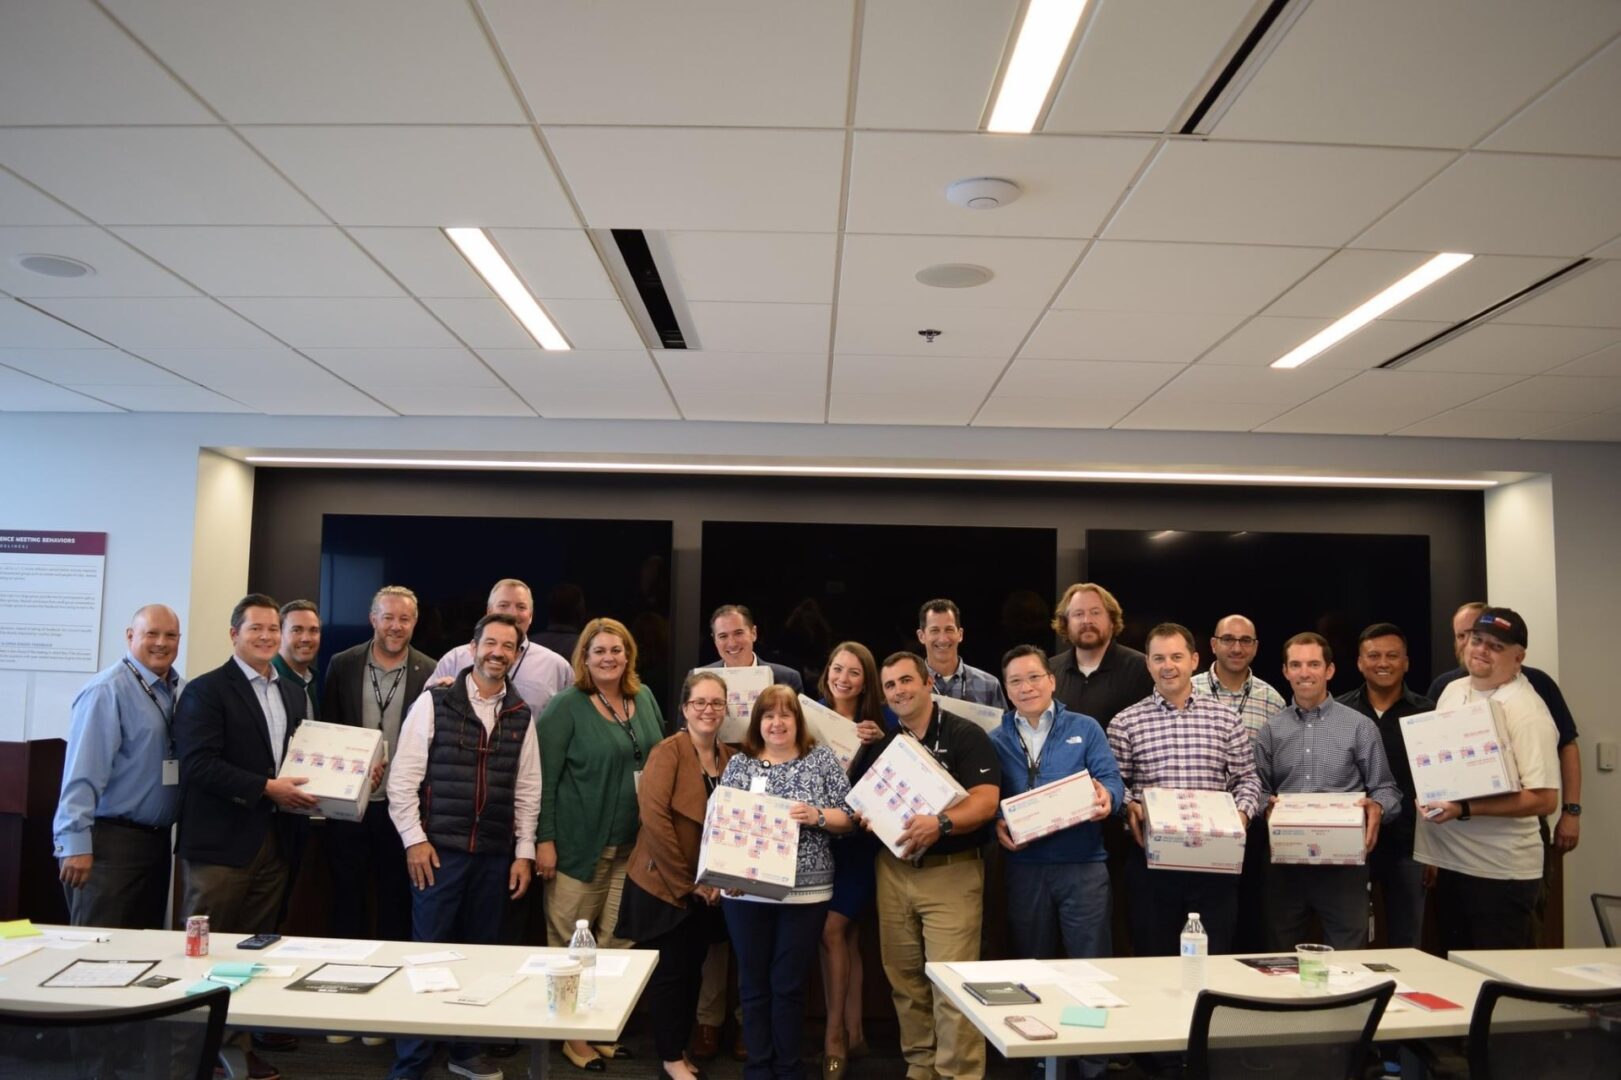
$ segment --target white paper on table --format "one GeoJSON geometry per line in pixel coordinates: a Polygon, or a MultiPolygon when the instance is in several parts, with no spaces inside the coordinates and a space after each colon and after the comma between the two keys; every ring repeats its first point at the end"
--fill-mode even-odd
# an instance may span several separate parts
{"type": "Polygon", "coordinates": [[[424,993],[446,991],[454,991],[460,989],[459,984],[454,974],[449,968],[413,966],[406,968],[406,975],[413,993],[424,993]]]}
{"type": "Polygon", "coordinates": [[[278,965],[269,965],[260,963],[254,977],[274,978],[278,979],[294,977],[298,969],[298,965],[294,964],[278,965]]]}
{"type": "Polygon", "coordinates": [[[375,953],[381,946],[382,942],[357,939],[337,939],[306,937],[290,937],[284,939],[279,946],[265,955],[290,959],[305,958],[329,961],[363,960],[375,953]]]}
{"type": "Polygon", "coordinates": [[[403,963],[408,966],[416,966],[446,963],[465,959],[464,955],[454,950],[443,950],[439,951],[406,955],[401,958],[403,963]]]}
{"type": "Polygon", "coordinates": [[[1612,987],[1621,987],[1621,964],[1600,962],[1553,968],[1556,973],[1564,974],[1612,987]]]}
{"type": "Polygon", "coordinates": [[[37,951],[42,947],[41,943],[26,941],[0,941],[0,966],[37,951]]]}
{"type": "Polygon", "coordinates": [[[43,936],[48,940],[71,942],[96,943],[106,943],[112,941],[112,935],[104,932],[72,930],[53,930],[43,931],[43,936]]]}
{"type": "Polygon", "coordinates": [[[1117,977],[1104,970],[1087,960],[1080,959],[1042,961],[1043,965],[1052,970],[1063,981],[1099,983],[1116,981],[1117,977]]]}
{"type": "Polygon", "coordinates": [[[461,1005],[484,1006],[489,1004],[523,980],[520,976],[513,975],[487,974],[466,989],[444,999],[448,1003],[461,1005]]]}
{"type": "Polygon", "coordinates": [[[1058,983],[1060,989],[1082,1005],[1093,1008],[1115,1008],[1129,1004],[1108,987],[1096,982],[1064,979],[1058,983]]]}
{"type": "Polygon", "coordinates": [[[49,949],[64,951],[76,950],[85,948],[93,942],[88,941],[54,938],[46,938],[38,942],[39,947],[49,949]]]}
{"type": "Polygon", "coordinates": [[[604,955],[598,954],[595,970],[597,978],[615,978],[624,976],[628,970],[628,956],[618,955],[604,955]]]}
{"type": "Polygon", "coordinates": [[[398,969],[387,965],[357,965],[328,963],[305,978],[305,983],[336,983],[348,985],[377,985],[398,969]]]}
{"type": "Polygon", "coordinates": [[[128,986],[154,966],[155,961],[126,961],[122,960],[86,961],[80,960],[46,980],[40,985],[50,988],[122,988],[128,986]]]}
{"type": "Polygon", "coordinates": [[[966,981],[1004,981],[1028,984],[1052,985],[1062,977],[1050,967],[1041,961],[1027,959],[950,963],[949,968],[966,981]]]}
{"type": "Polygon", "coordinates": [[[541,975],[545,973],[547,965],[552,959],[565,959],[565,954],[559,953],[552,954],[530,954],[522,963],[516,971],[517,976],[541,975]]]}

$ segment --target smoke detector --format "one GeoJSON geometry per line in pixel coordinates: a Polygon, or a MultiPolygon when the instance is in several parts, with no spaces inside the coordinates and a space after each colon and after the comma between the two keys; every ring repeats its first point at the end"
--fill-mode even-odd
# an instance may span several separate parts
{"type": "Polygon", "coordinates": [[[916,272],[915,280],[924,285],[940,288],[968,288],[980,286],[992,280],[995,273],[988,268],[974,264],[956,263],[948,263],[926,267],[916,272]]]}
{"type": "Polygon", "coordinates": [[[12,261],[20,268],[39,275],[56,278],[76,278],[94,275],[95,269],[88,264],[68,257],[51,254],[35,253],[16,255],[12,261]]]}
{"type": "Polygon", "coordinates": [[[1022,191],[1014,181],[998,178],[970,178],[956,181],[948,185],[945,190],[946,196],[951,203],[960,207],[976,210],[992,210],[1000,208],[1016,200],[1022,191]]]}

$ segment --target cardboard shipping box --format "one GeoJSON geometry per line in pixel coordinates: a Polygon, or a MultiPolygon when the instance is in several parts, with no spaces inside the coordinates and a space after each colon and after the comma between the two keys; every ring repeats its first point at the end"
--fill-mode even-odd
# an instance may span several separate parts
{"type": "Polygon", "coordinates": [[[693,673],[700,671],[720,677],[727,687],[727,710],[717,737],[723,743],[740,744],[747,730],[754,703],[764,689],[773,684],[775,678],[770,668],[763,665],[749,667],[693,669],[693,673]]]}
{"type": "Polygon", "coordinates": [[[800,694],[799,699],[809,733],[816,742],[827,746],[839,761],[842,769],[847,770],[862,744],[856,732],[856,725],[835,711],[804,694],[800,694]]]}
{"type": "Polygon", "coordinates": [[[789,817],[791,800],[729,787],[718,787],[709,799],[696,877],[697,883],[774,899],[786,897],[795,884],[800,825],[789,817]]]}
{"type": "Polygon", "coordinates": [[[1147,862],[1150,869],[1172,869],[1237,874],[1242,870],[1245,845],[1245,829],[1231,794],[1225,791],[1148,788],[1143,793],[1147,862]]]}
{"type": "Polygon", "coordinates": [[[1095,819],[1097,813],[1096,792],[1088,771],[1082,771],[1001,801],[1001,810],[1010,835],[1015,843],[1022,844],[1095,819]]]}
{"type": "Polygon", "coordinates": [[[370,774],[374,765],[383,759],[385,746],[380,730],[342,724],[303,720],[293,732],[278,775],[309,778],[301,790],[320,799],[320,805],[312,810],[295,812],[353,822],[363,819],[372,793],[370,774]]]}
{"type": "Polygon", "coordinates": [[[1486,699],[1448,710],[1408,715],[1401,719],[1403,738],[1412,771],[1418,803],[1454,801],[1520,791],[1521,783],[1511,744],[1507,738],[1504,716],[1498,702],[1486,699]]]}
{"type": "Polygon", "coordinates": [[[904,857],[899,837],[912,818],[920,814],[937,815],[966,797],[967,792],[933,757],[918,740],[904,733],[893,738],[862,779],[852,786],[846,800],[849,806],[868,820],[874,832],[896,856],[904,857]]]}
{"type": "Polygon", "coordinates": [[[1280,793],[1269,817],[1270,858],[1273,863],[1311,865],[1362,865],[1365,861],[1364,839],[1365,809],[1357,802],[1365,796],[1359,793],[1280,793]]]}
{"type": "Polygon", "coordinates": [[[962,700],[935,693],[933,697],[934,702],[944,711],[972,722],[990,734],[1000,726],[1005,712],[1000,708],[962,700]]]}

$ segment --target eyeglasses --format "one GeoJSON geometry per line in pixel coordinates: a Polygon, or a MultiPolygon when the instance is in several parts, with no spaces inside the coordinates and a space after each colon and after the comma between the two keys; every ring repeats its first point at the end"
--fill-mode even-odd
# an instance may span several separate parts
{"type": "Polygon", "coordinates": [[[1230,635],[1222,635],[1215,639],[1222,647],[1231,647],[1236,644],[1246,648],[1255,647],[1258,643],[1258,638],[1250,636],[1239,637],[1230,635]]]}
{"type": "Polygon", "coordinates": [[[1010,691],[1017,691],[1027,686],[1035,686],[1040,684],[1042,680],[1053,677],[1048,673],[1026,677],[1022,676],[1008,679],[1007,686],[1010,691]]]}
{"type": "Polygon", "coordinates": [[[722,711],[726,710],[727,702],[723,699],[706,699],[692,698],[688,700],[687,705],[697,712],[714,711],[722,711]]]}

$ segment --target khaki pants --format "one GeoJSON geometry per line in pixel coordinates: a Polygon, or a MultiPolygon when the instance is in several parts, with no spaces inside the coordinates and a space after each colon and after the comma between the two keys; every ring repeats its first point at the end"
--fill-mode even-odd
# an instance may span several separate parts
{"type": "Polygon", "coordinates": [[[259,850],[247,867],[237,867],[182,860],[182,920],[191,915],[208,915],[211,933],[251,935],[276,931],[280,906],[288,884],[288,868],[280,853],[276,828],[268,828],[259,850]]]}
{"type": "Polygon", "coordinates": [[[604,849],[596,863],[590,882],[577,880],[559,871],[552,879],[544,883],[548,944],[552,947],[568,947],[578,919],[585,919],[590,923],[598,948],[632,948],[632,943],[615,935],[623,886],[628,866],[629,846],[621,848],[611,846],[604,849]]]}
{"type": "Polygon", "coordinates": [[[882,963],[892,987],[908,1080],[932,1080],[936,1077],[979,1080],[985,1076],[986,1056],[984,1040],[970,1022],[943,995],[936,995],[923,969],[926,962],[965,962],[979,959],[983,903],[984,867],[976,852],[961,853],[954,862],[941,864],[933,860],[920,868],[898,859],[886,850],[878,854],[876,891],[882,963]]]}

